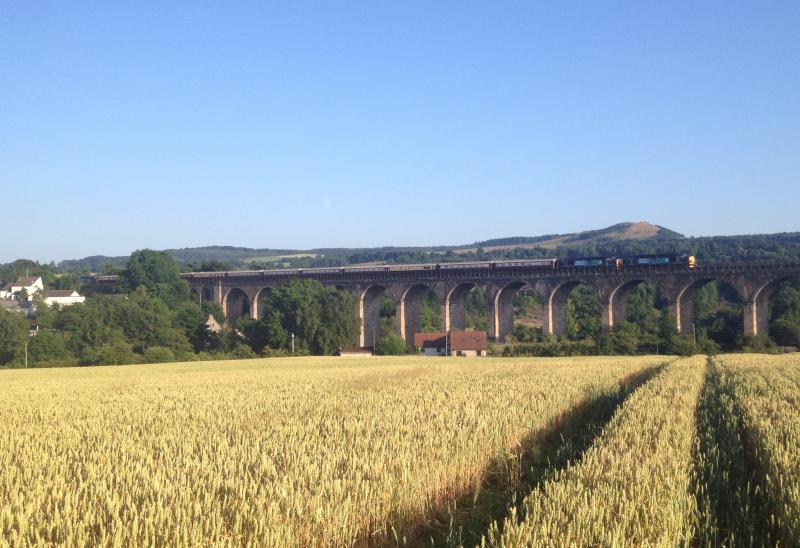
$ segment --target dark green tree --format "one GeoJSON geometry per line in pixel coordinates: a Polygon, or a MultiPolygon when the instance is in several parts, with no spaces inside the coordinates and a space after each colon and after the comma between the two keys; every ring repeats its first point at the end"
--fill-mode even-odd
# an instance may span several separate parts
{"type": "Polygon", "coordinates": [[[780,351],[778,347],[772,339],[767,334],[757,334],[743,337],[742,346],[742,350],[746,352],[763,353],[779,353],[780,351]]]}
{"type": "Polygon", "coordinates": [[[87,365],[121,365],[132,364],[143,361],[140,355],[139,357],[132,351],[131,346],[119,333],[115,333],[115,337],[96,348],[85,354],[83,363],[87,365]]]}
{"type": "Polygon", "coordinates": [[[514,341],[521,343],[530,343],[543,340],[543,336],[542,329],[523,324],[515,324],[514,329],[514,341]]]}
{"type": "Polygon", "coordinates": [[[271,308],[265,311],[265,314],[261,321],[266,342],[264,346],[276,350],[281,349],[288,350],[290,343],[290,334],[282,324],[283,316],[280,311],[271,308]]]}
{"type": "Polygon", "coordinates": [[[0,309],[0,366],[5,366],[22,365],[24,358],[24,349],[29,330],[29,324],[20,313],[0,309]]]}
{"type": "Polygon", "coordinates": [[[176,359],[175,353],[169,348],[161,346],[151,346],[146,348],[143,354],[143,361],[146,363],[163,363],[174,362],[176,359]]]}
{"type": "MultiPolygon", "coordinates": [[[[234,323],[234,329],[243,334],[252,349],[255,353],[260,353],[266,348],[270,346],[270,337],[263,320],[255,320],[246,317],[242,317],[234,323]]],[[[281,346],[276,347],[280,348],[281,346]]]]}
{"type": "Polygon", "coordinates": [[[733,351],[739,349],[743,346],[743,320],[741,310],[731,306],[723,306],[705,319],[700,328],[698,337],[701,338],[707,337],[718,343],[723,351],[733,351]]]}
{"type": "Polygon", "coordinates": [[[660,311],[656,308],[657,292],[655,287],[650,284],[641,284],[631,292],[627,301],[627,321],[637,325],[643,333],[654,333],[658,332],[661,315],[660,311]]]}
{"type": "Polygon", "coordinates": [[[189,298],[189,287],[186,281],[180,278],[180,271],[173,257],[167,252],[145,249],[134,252],[131,256],[124,271],[120,273],[117,287],[118,291],[128,293],[142,286],[155,296],[164,301],[167,305],[174,306],[189,298]]]}
{"type": "Polygon", "coordinates": [[[54,277],[51,283],[48,287],[54,289],[75,290],[79,290],[81,286],[81,283],[77,273],[66,273],[54,277]]]}
{"type": "Polygon", "coordinates": [[[206,305],[202,306],[194,302],[186,301],[174,309],[174,314],[172,320],[172,325],[184,334],[195,351],[207,351],[213,344],[213,334],[206,328],[206,323],[210,314],[206,305]]]}
{"type": "Polygon", "coordinates": [[[181,357],[191,350],[185,331],[173,326],[174,314],[163,301],[149,294],[142,285],[141,286],[129,295],[128,299],[114,302],[113,309],[113,323],[120,328],[136,352],[142,353],[150,346],[158,346],[170,349],[176,356],[181,357]]]}
{"type": "Polygon", "coordinates": [[[115,324],[115,317],[120,305],[120,301],[106,297],[98,297],[85,302],[65,307],[60,311],[53,327],[63,333],[67,348],[81,363],[86,365],[103,364],[132,363],[136,361],[130,344],[127,340],[122,329],[115,324]]]}
{"type": "Polygon", "coordinates": [[[771,302],[771,313],[773,319],[784,318],[788,317],[795,321],[800,321],[800,286],[800,281],[781,285],[774,293],[771,302]]]}
{"type": "Polygon", "coordinates": [[[406,341],[396,334],[390,333],[381,337],[376,346],[375,351],[376,355],[403,355],[408,353],[409,349],[406,341]]]}
{"type": "Polygon", "coordinates": [[[779,286],[774,293],[771,302],[771,321],[769,331],[770,336],[781,346],[800,347],[800,280],[793,280],[779,286]]]}
{"type": "Polygon", "coordinates": [[[40,329],[47,329],[52,327],[58,316],[59,311],[43,302],[37,303],[34,317],[36,323],[40,329]]]}
{"type": "Polygon", "coordinates": [[[476,287],[468,292],[464,298],[465,327],[474,329],[480,331],[489,331],[490,319],[489,321],[490,311],[489,302],[486,293],[484,289],[476,287]]]}
{"type": "Polygon", "coordinates": [[[265,318],[259,322],[263,333],[259,334],[257,346],[263,344],[272,348],[279,348],[278,344],[286,345],[292,332],[295,336],[295,344],[296,352],[310,353],[318,355],[329,355],[334,353],[342,346],[352,345],[358,334],[358,321],[356,317],[356,298],[351,294],[343,290],[325,287],[313,280],[294,280],[285,285],[274,289],[270,294],[265,305],[265,318]]]}
{"type": "Polygon", "coordinates": [[[610,345],[611,353],[625,355],[633,355],[638,353],[641,333],[638,326],[630,322],[625,321],[615,325],[608,338],[610,345]]]}
{"type": "Polygon", "coordinates": [[[396,306],[392,297],[387,293],[383,293],[380,298],[379,321],[378,331],[375,338],[380,339],[383,335],[393,333],[396,316],[396,306]]]}
{"type": "Polygon", "coordinates": [[[426,290],[419,298],[419,302],[420,322],[419,326],[420,332],[437,332],[441,330],[441,319],[439,301],[435,293],[430,290],[426,290]]]}
{"type": "Polygon", "coordinates": [[[599,300],[595,291],[586,286],[582,285],[576,288],[572,291],[567,299],[567,330],[569,338],[576,340],[592,338],[596,337],[600,334],[601,328],[601,306],[599,300]]]}
{"type": "Polygon", "coordinates": [[[209,260],[207,261],[203,261],[198,267],[192,270],[203,272],[220,272],[234,270],[234,266],[229,263],[216,260],[209,260]]]}
{"type": "Polygon", "coordinates": [[[770,329],[770,334],[779,345],[794,347],[800,347],[800,323],[795,322],[787,318],[780,318],[772,322],[770,329]]]}
{"type": "Polygon", "coordinates": [[[32,367],[48,367],[69,365],[73,365],[77,364],[77,359],[67,348],[66,342],[63,336],[59,333],[51,331],[40,331],[36,336],[30,337],[29,341],[28,350],[29,362],[32,367]]]}

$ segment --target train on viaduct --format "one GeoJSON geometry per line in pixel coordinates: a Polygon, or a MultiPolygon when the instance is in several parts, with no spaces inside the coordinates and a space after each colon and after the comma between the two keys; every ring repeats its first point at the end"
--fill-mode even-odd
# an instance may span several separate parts
{"type": "Polygon", "coordinates": [[[625,319],[628,295],[640,284],[647,282],[655,285],[673,313],[678,331],[684,333],[692,332],[695,294],[702,286],[714,280],[726,284],[736,292],[743,307],[745,335],[767,333],[770,295],[781,282],[800,276],[800,264],[726,263],[698,263],[685,255],[648,256],[624,258],[543,259],[423,264],[405,264],[327,268],[185,273],[181,275],[201,299],[212,299],[220,305],[227,319],[247,314],[254,319],[260,317],[260,303],[270,290],[294,279],[309,279],[352,292],[357,297],[360,326],[359,346],[372,346],[379,321],[381,296],[388,295],[393,301],[396,309],[395,322],[397,333],[410,343],[420,324],[420,297],[429,290],[437,296],[440,306],[441,329],[445,331],[465,329],[464,300],[471,288],[482,287],[487,298],[490,312],[490,337],[501,342],[514,331],[513,299],[518,291],[527,290],[534,292],[544,310],[543,331],[548,334],[565,335],[567,327],[567,296],[580,284],[595,290],[602,307],[602,325],[606,331],[625,319]]]}

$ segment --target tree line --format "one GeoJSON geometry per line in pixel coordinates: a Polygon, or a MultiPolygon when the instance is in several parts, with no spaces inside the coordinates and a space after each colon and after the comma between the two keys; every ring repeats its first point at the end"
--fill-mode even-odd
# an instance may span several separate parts
{"type": "MultiPolygon", "coordinates": [[[[38,302],[35,316],[29,320],[17,313],[0,309],[0,366],[23,366],[26,346],[29,366],[91,365],[288,355],[294,341],[294,354],[332,355],[339,347],[352,345],[359,335],[355,296],[348,292],[326,287],[309,280],[297,280],[271,291],[261,304],[263,312],[261,319],[241,318],[226,325],[217,304],[199,300],[179,276],[181,268],[169,253],[142,249],[130,255],[111,294],[91,294],[95,286],[82,284],[78,274],[58,272],[57,267],[23,260],[0,266],[0,276],[7,281],[25,275],[42,276],[47,288],[77,289],[91,296],[83,303],[57,309],[38,302]],[[206,328],[209,316],[225,326],[219,332],[206,328]],[[40,329],[35,336],[28,336],[33,325],[40,329]]],[[[744,337],[741,306],[734,293],[723,284],[711,283],[697,291],[694,332],[689,335],[676,333],[674,320],[655,287],[642,283],[629,297],[627,321],[616,325],[610,333],[602,333],[599,301],[591,289],[579,286],[567,299],[567,335],[560,338],[548,336],[529,322],[518,321],[511,341],[501,350],[507,355],[632,354],[659,353],[680,354],[751,350],[766,351],[800,347],[800,279],[780,285],[771,298],[769,336],[744,337]]],[[[375,335],[378,354],[400,354],[410,350],[395,333],[395,303],[386,295],[380,305],[380,321],[375,335]]],[[[474,288],[465,298],[466,327],[489,331],[489,311],[486,295],[474,288]]],[[[420,331],[439,331],[441,322],[439,304],[433,293],[425,293],[420,302],[420,331]]],[[[521,321],[533,316],[540,305],[530,292],[518,292],[513,305],[521,321]]],[[[209,262],[197,266],[210,270],[229,269],[227,263],[209,262]]]]}
{"type": "MultiPolygon", "coordinates": [[[[131,255],[112,293],[92,295],[83,303],[60,307],[50,307],[38,300],[34,317],[28,319],[19,313],[0,309],[0,367],[22,367],[26,360],[30,367],[85,365],[103,365],[253,357],[288,353],[293,333],[296,354],[331,354],[342,345],[352,344],[358,329],[355,298],[349,292],[325,287],[311,280],[296,280],[272,291],[265,305],[266,315],[260,320],[242,319],[217,331],[206,327],[209,316],[224,325],[220,307],[212,302],[199,302],[191,292],[188,284],[180,278],[178,265],[169,253],[141,249],[131,255]],[[39,329],[31,336],[32,326],[39,329]]],[[[47,287],[54,287],[65,276],[58,276],[45,266],[27,264],[27,275],[42,275],[47,287]]],[[[8,271],[14,279],[23,266],[18,264],[8,271]]],[[[78,278],[69,277],[69,285],[80,286],[78,278]]]]}

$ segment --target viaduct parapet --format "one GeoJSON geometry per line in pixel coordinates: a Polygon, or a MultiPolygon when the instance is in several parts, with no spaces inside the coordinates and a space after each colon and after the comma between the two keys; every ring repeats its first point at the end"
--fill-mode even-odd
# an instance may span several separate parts
{"type": "Polygon", "coordinates": [[[781,282],[800,276],[800,264],[719,263],[698,265],[694,268],[678,264],[657,265],[543,268],[539,267],[481,268],[472,263],[451,264],[448,269],[439,269],[432,265],[384,267],[359,267],[292,270],[208,272],[182,274],[202,300],[212,299],[220,305],[227,319],[248,315],[253,318],[260,317],[260,301],[272,289],[295,279],[311,279],[352,292],[357,298],[361,346],[371,346],[379,321],[381,296],[388,295],[394,303],[396,332],[407,341],[411,341],[420,324],[420,297],[430,290],[438,297],[442,330],[465,328],[464,299],[473,287],[484,288],[490,311],[490,337],[500,342],[513,332],[514,320],[513,300],[517,292],[524,289],[533,291],[544,309],[544,333],[566,335],[566,304],[569,293],[580,284],[596,291],[602,306],[602,323],[605,330],[626,319],[627,297],[639,284],[647,282],[658,287],[674,316],[679,333],[692,333],[695,295],[698,289],[712,281],[722,282],[734,290],[743,305],[745,335],[767,333],[770,295],[781,282]]]}

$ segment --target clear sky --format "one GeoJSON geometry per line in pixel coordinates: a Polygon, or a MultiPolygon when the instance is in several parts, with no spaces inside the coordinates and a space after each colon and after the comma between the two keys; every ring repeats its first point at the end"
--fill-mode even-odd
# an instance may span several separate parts
{"type": "Polygon", "coordinates": [[[48,261],[97,254],[127,254],[136,249],[218,245],[292,248],[463,243],[490,238],[596,229],[621,221],[647,220],[693,236],[800,230],[800,2],[533,2],[161,2],[16,2],[0,0],[0,230],[0,262],[25,257],[48,261]]]}

